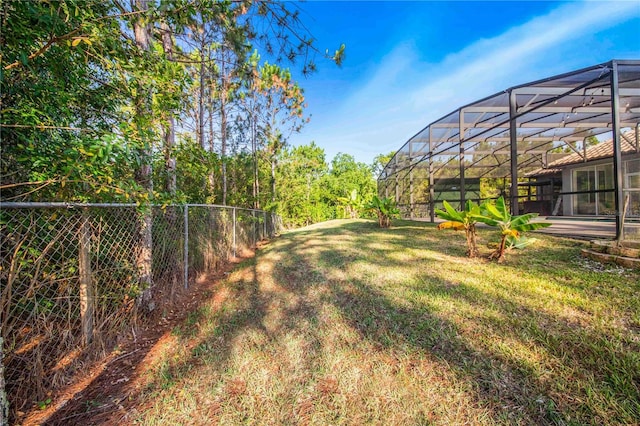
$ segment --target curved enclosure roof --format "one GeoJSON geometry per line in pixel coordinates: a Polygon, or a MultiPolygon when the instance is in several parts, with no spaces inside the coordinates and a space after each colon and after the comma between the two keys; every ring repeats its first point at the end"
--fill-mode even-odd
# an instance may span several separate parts
{"type": "Polygon", "coordinates": [[[640,122],[640,60],[613,60],[606,63],[510,88],[462,107],[430,124],[406,142],[385,167],[378,180],[383,184],[388,180],[404,179],[411,171],[425,169],[431,164],[434,175],[453,178],[462,175],[471,178],[512,176],[515,169],[521,177],[528,171],[546,167],[550,163],[569,152],[577,151],[587,137],[611,134],[616,119],[618,129],[637,128],[640,122]],[[512,153],[517,154],[515,161],[511,161],[512,153]]]}

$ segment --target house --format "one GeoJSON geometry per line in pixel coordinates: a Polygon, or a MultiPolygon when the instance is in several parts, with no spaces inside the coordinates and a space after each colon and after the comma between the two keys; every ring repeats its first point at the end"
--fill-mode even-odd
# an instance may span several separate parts
{"type": "MultiPolygon", "coordinates": [[[[596,145],[589,147],[581,152],[575,152],[550,163],[544,168],[538,169],[526,174],[530,181],[526,186],[536,188],[536,200],[524,202],[524,211],[535,211],[544,215],[585,216],[600,216],[615,215],[614,173],[613,168],[613,140],[609,139],[596,145]]],[[[635,129],[624,133],[621,138],[622,170],[624,193],[629,196],[627,217],[640,217],[640,147],[635,129]]]]}

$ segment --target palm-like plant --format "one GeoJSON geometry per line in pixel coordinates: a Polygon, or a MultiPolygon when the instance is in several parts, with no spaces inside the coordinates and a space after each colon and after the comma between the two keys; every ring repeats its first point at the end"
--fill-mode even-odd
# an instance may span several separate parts
{"type": "Polygon", "coordinates": [[[345,216],[353,219],[358,217],[358,213],[362,206],[362,202],[359,197],[357,189],[353,189],[348,195],[347,197],[338,197],[338,202],[345,207],[345,216]]]}
{"type": "Polygon", "coordinates": [[[438,229],[447,229],[464,230],[467,244],[467,253],[468,257],[472,258],[478,255],[476,232],[476,228],[477,218],[481,216],[481,208],[470,200],[466,200],[464,211],[456,211],[446,200],[442,202],[445,210],[436,209],[435,214],[440,218],[446,220],[438,225],[438,229]]]}
{"type": "Polygon", "coordinates": [[[504,261],[505,257],[505,253],[508,247],[523,247],[529,243],[522,235],[525,232],[551,226],[551,223],[529,222],[539,214],[535,213],[531,213],[513,216],[508,211],[502,196],[496,200],[495,204],[488,202],[483,203],[480,209],[483,214],[474,216],[476,221],[492,226],[498,227],[501,231],[501,239],[498,247],[490,256],[491,259],[497,259],[498,263],[504,261]]]}
{"type": "Polygon", "coordinates": [[[399,216],[400,212],[396,205],[394,201],[387,197],[380,198],[374,195],[371,201],[365,207],[366,209],[375,211],[378,217],[378,223],[381,228],[389,228],[391,224],[391,219],[399,216]]]}

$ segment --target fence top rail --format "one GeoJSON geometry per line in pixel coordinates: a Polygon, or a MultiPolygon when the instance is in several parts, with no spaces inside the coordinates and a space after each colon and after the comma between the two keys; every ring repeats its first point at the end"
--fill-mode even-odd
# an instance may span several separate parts
{"type": "MultiPolygon", "coordinates": [[[[186,206],[191,207],[208,207],[221,208],[232,209],[248,211],[258,212],[271,213],[264,210],[247,208],[232,206],[221,205],[211,204],[186,204],[186,206]]],[[[182,205],[176,205],[179,206],[184,206],[182,205]]]]}
{"type": "Polygon", "coordinates": [[[142,205],[134,203],[84,203],[62,202],[0,202],[0,209],[41,208],[64,208],[68,209],[96,207],[101,208],[145,207],[143,206],[160,207],[204,207],[224,209],[231,209],[255,212],[271,213],[263,210],[230,206],[211,204],[158,204],[142,205]]]}

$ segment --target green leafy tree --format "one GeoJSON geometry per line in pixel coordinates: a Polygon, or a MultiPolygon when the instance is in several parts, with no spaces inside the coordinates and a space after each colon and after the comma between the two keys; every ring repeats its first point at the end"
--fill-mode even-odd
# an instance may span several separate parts
{"type": "Polygon", "coordinates": [[[372,164],[372,168],[373,176],[377,178],[384,169],[384,168],[393,157],[395,155],[395,151],[385,154],[380,154],[375,157],[372,164]]]}
{"type": "Polygon", "coordinates": [[[313,143],[286,149],[280,159],[280,167],[278,173],[278,184],[279,202],[278,211],[284,218],[286,224],[295,226],[306,225],[332,218],[332,210],[322,196],[321,179],[328,173],[328,167],[326,163],[324,150],[313,143]]]}
{"type": "MultiPolygon", "coordinates": [[[[373,177],[372,171],[370,166],[360,162],[356,162],[354,157],[348,154],[338,153],[331,162],[331,169],[325,180],[326,196],[331,199],[334,204],[340,204],[338,199],[345,198],[349,198],[355,189],[359,200],[370,200],[377,192],[376,183],[373,177]]],[[[364,203],[357,204],[357,209],[356,213],[359,215],[364,203]]]]}
{"type": "Polygon", "coordinates": [[[0,160],[0,174],[2,178],[2,195],[4,200],[118,200],[125,194],[134,196],[137,188],[123,164],[130,164],[135,157],[119,145],[123,139],[113,136],[113,129],[120,124],[120,112],[127,101],[127,95],[118,87],[119,76],[107,69],[116,68],[121,59],[130,53],[130,46],[122,44],[116,11],[111,4],[95,1],[69,1],[56,2],[4,2],[2,6],[0,105],[2,141],[0,160]]]}
{"type": "Polygon", "coordinates": [[[303,115],[304,107],[304,95],[302,89],[292,80],[290,70],[281,68],[277,65],[266,62],[258,71],[258,90],[262,99],[259,116],[263,124],[262,129],[265,142],[264,151],[270,167],[271,198],[270,203],[275,204],[277,200],[277,175],[276,171],[279,157],[286,145],[287,135],[294,131],[298,132],[306,122],[303,115]],[[289,126],[285,130],[284,126],[289,126]]]}
{"type": "MultiPolygon", "coordinates": [[[[217,138],[238,140],[237,135],[230,135],[230,125],[240,113],[236,105],[242,81],[248,79],[246,68],[247,52],[263,49],[276,65],[302,58],[304,72],[312,72],[314,56],[319,52],[300,19],[298,8],[286,3],[253,1],[221,2],[210,0],[187,2],[181,0],[143,1],[60,0],[53,2],[6,1],[2,5],[0,96],[2,143],[0,161],[2,198],[6,200],[111,201],[133,200],[144,202],[157,198],[176,197],[192,191],[178,188],[177,159],[171,156],[175,151],[175,120],[180,116],[182,128],[195,133],[195,139],[212,152],[217,138]],[[190,126],[193,116],[198,126],[190,126]],[[205,142],[206,124],[209,140],[205,142]]],[[[209,170],[209,193],[226,190],[214,180],[226,174],[209,170]]],[[[340,64],[345,54],[342,46],[333,56],[322,55],[340,64]]],[[[273,126],[270,134],[286,136],[286,131],[273,126]]],[[[238,177],[246,175],[239,170],[232,174],[238,177]]],[[[234,187],[245,187],[240,181],[234,187]]]]}

